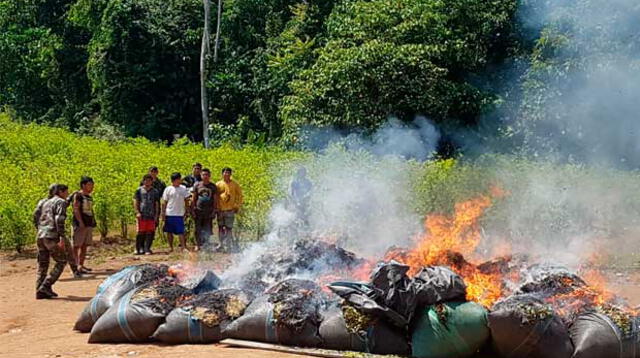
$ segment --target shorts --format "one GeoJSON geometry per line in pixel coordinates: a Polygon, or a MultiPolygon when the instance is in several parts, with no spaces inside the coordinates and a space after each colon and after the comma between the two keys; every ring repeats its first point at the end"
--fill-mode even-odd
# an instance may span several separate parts
{"type": "Polygon", "coordinates": [[[222,211],[218,217],[218,226],[222,227],[222,226],[226,227],[230,229],[233,228],[234,223],[235,219],[235,215],[234,211],[230,210],[226,211],[222,211]]]}
{"type": "Polygon", "coordinates": [[[163,231],[166,233],[170,233],[180,235],[185,233],[185,229],[184,218],[183,216],[166,216],[163,231]]]}
{"type": "Polygon", "coordinates": [[[137,233],[154,233],[156,228],[155,224],[155,220],[151,219],[137,219],[137,233]]]}
{"type": "Polygon", "coordinates": [[[92,244],[92,235],[93,227],[87,226],[83,227],[74,227],[73,234],[73,246],[76,247],[84,246],[88,246],[92,244]]]}

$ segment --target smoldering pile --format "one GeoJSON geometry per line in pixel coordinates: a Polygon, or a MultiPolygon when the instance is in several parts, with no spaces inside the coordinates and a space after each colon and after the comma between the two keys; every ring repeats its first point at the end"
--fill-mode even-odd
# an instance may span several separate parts
{"type": "Polygon", "coordinates": [[[619,298],[604,295],[578,275],[562,267],[546,265],[527,265],[525,258],[506,256],[475,266],[453,251],[443,255],[446,266],[427,266],[417,269],[395,261],[388,261],[371,266],[351,253],[332,244],[305,240],[292,245],[290,249],[265,253],[243,277],[246,281],[233,280],[222,281],[213,272],[184,264],[167,267],[132,266],[113,275],[100,286],[99,292],[105,292],[114,287],[123,287],[121,280],[131,280],[130,271],[143,272],[135,275],[145,283],[125,286],[130,288],[98,320],[91,333],[90,342],[136,342],[157,340],[170,344],[195,343],[211,343],[230,338],[287,345],[382,354],[410,355],[418,357],[471,357],[475,356],[522,357],[640,357],[638,315],[619,298]],[[476,268],[470,272],[491,273],[503,278],[501,299],[487,307],[470,300],[470,289],[464,277],[457,273],[476,268]],[[348,274],[368,268],[371,277],[366,282],[350,281],[348,274]],[[347,280],[330,283],[325,291],[318,283],[342,273],[347,280]]]}
{"type": "Polygon", "coordinates": [[[358,258],[355,254],[344,249],[334,244],[315,239],[300,239],[291,244],[269,248],[254,261],[251,270],[240,275],[228,277],[223,285],[230,287],[237,287],[257,293],[261,293],[278,282],[290,277],[309,277],[313,278],[327,274],[349,272],[362,264],[363,260],[358,258]]]}

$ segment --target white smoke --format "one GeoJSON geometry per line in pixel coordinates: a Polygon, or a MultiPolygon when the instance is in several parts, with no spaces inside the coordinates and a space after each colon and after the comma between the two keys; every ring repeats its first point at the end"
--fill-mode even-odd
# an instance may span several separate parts
{"type": "MultiPolygon", "coordinates": [[[[341,136],[335,132],[323,131],[318,134],[325,137],[320,140],[326,147],[299,165],[306,168],[313,187],[311,191],[307,219],[308,225],[304,230],[304,235],[320,240],[335,241],[338,245],[365,257],[379,257],[389,246],[406,244],[421,228],[422,219],[410,207],[412,189],[411,184],[412,173],[416,170],[418,161],[431,158],[435,151],[440,136],[434,125],[421,116],[409,125],[392,119],[370,136],[341,136]]],[[[287,250],[302,233],[296,229],[296,214],[284,201],[274,205],[270,214],[270,230],[264,239],[244,250],[239,261],[222,275],[226,279],[240,278],[254,268],[261,254],[271,250],[287,250]]],[[[282,183],[280,190],[287,193],[289,180],[282,183]]],[[[301,272],[298,278],[309,278],[309,272],[301,272]]]]}

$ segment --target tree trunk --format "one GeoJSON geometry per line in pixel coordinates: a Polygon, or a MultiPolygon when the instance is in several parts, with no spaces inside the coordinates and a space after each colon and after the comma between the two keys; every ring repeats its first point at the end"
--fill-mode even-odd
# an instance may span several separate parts
{"type": "Polygon", "coordinates": [[[214,56],[214,63],[216,63],[218,58],[218,54],[220,42],[221,19],[222,9],[222,0],[218,0],[217,18],[216,35],[215,39],[214,56]]]}
{"type": "Polygon", "coordinates": [[[206,85],[207,71],[206,66],[207,58],[210,53],[210,0],[203,0],[204,6],[204,26],[202,40],[200,62],[201,96],[202,123],[203,127],[203,139],[205,148],[210,148],[208,129],[209,131],[208,99],[206,85]]]}

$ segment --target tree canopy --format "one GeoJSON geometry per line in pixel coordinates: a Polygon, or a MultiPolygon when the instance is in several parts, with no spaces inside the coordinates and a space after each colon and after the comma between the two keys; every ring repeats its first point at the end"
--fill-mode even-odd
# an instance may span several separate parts
{"type": "MultiPolygon", "coordinates": [[[[613,68],[624,74],[638,67],[637,8],[621,1],[569,0],[556,4],[537,0],[223,0],[220,60],[208,59],[211,136],[214,140],[266,141],[298,144],[307,127],[330,127],[346,130],[373,131],[392,117],[408,122],[418,115],[427,117],[441,128],[472,129],[490,119],[498,128],[508,118],[510,128],[527,128],[520,133],[524,140],[559,123],[548,123],[551,117],[575,118],[578,99],[572,91],[593,80],[596,68],[613,68]],[[509,116],[495,116],[508,110],[509,116]]],[[[199,54],[203,23],[203,8],[201,0],[0,0],[0,105],[23,120],[50,123],[93,134],[101,126],[124,135],[172,140],[176,134],[200,140],[199,54]]],[[[599,107],[591,118],[600,118],[610,109],[599,107]]]]}

